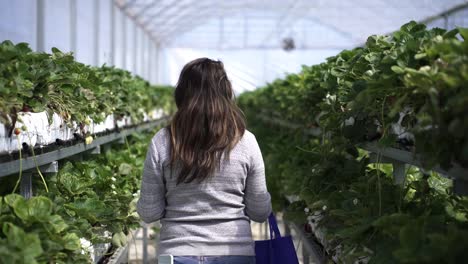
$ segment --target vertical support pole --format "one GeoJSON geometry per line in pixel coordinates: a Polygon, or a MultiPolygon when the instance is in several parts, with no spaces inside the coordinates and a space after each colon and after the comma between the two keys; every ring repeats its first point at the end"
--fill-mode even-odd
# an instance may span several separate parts
{"type": "Polygon", "coordinates": [[[31,198],[33,196],[32,185],[32,172],[28,171],[27,172],[23,172],[21,179],[20,186],[20,194],[27,199],[31,198]]]}
{"type": "Polygon", "coordinates": [[[137,74],[137,63],[138,51],[137,47],[138,43],[137,39],[138,37],[138,32],[136,23],[134,23],[133,32],[133,55],[133,74],[137,74]]]}
{"type": "Polygon", "coordinates": [[[122,30],[122,36],[123,40],[122,45],[122,68],[124,69],[128,69],[126,63],[127,65],[127,29],[126,25],[127,17],[123,15],[121,16],[122,30]]]}
{"type": "Polygon", "coordinates": [[[148,56],[147,54],[148,60],[148,65],[147,63],[148,71],[148,75],[147,77],[150,83],[153,83],[153,67],[152,67],[154,63],[153,58],[154,47],[154,43],[148,38],[148,56]]]}
{"type": "Polygon", "coordinates": [[[264,229],[265,233],[264,232],[265,238],[265,239],[269,239],[269,226],[268,221],[266,221],[262,224],[264,225],[264,229]]]}
{"type": "Polygon", "coordinates": [[[74,54],[74,55],[76,59],[77,47],[77,4],[76,0],[70,0],[70,45],[70,49],[74,54]]]}
{"type": "Polygon", "coordinates": [[[115,9],[113,0],[108,0],[110,1],[111,11],[111,22],[110,26],[111,28],[110,32],[111,34],[110,38],[111,42],[111,65],[114,66],[116,61],[115,54],[115,18],[116,14],[115,13],[115,9]]]}
{"type": "Polygon", "coordinates": [[[406,177],[406,167],[405,163],[400,162],[396,161],[392,161],[393,169],[394,183],[399,185],[403,185],[404,182],[406,177]]]}
{"type": "Polygon", "coordinates": [[[95,66],[99,66],[100,60],[99,44],[100,32],[100,4],[99,6],[100,1],[94,1],[94,22],[95,20],[94,27],[94,32],[93,30],[94,36],[93,42],[94,58],[94,64],[95,66]]]}
{"type": "Polygon", "coordinates": [[[307,28],[304,24],[306,23],[303,21],[302,22],[302,36],[303,34],[302,48],[304,48],[305,49],[307,41],[307,35],[308,37],[307,33],[308,27],[307,28]]]}
{"type": "Polygon", "coordinates": [[[142,31],[141,34],[141,38],[142,42],[141,47],[141,63],[141,75],[144,79],[148,79],[146,77],[147,68],[146,70],[146,61],[147,57],[146,52],[146,36],[144,31],[142,31]]]}
{"type": "Polygon", "coordinates": [[[140,70],[139,75],[143,77],[144,77],[144,73],[145,69],[144,61],[145,53],[144,55],[145,49],[145,35],[143,31],[144,30],[140,30],[140,55],[139,53],[140,61],[140,66],[139,64],[140,70]]]}
{"type": "Polygon", "coordinates": [[[102,152],[107,153],[111,150],[111,144],[106,144],[102,145],[102,152]]]}
{"type": "Polygon", "coordinates": [[[45,50],[45,25],[44,21],[45,17],[45,0],[37,0],[36,13],[36,50],[39,52],[44,52],[45,50]]]}
{"type": "Polygon", "coordinates": [[[267,55],[266,57],[266,51],[264,48],[263,53],[263,83],[264,83],[268,82],[266,80],[266,61],[267,63],[266,59],[267,55]]]}
{"type": "Polygon", "coordinates": [[[155,70],[155,84],[160,84],[159,73],[160,75],[160,57],[159,59],[160,53],[160,43],[156,43],[155,48],[155,60],[156,66],[154,70],[155,70]]]}
{"type": "Polygon", "coordinates": [[[145,57],[147,61],[146,64],[146,78],[149,80],[151,80],[151,41],[148,35],[146,34],[145,33],[146,39],[146,55],[145,57]]]}
{"type": "Polygon", "coordinates": [[[448,15],[446,14],[443,15],[444,23],[444,29],[448,30],[448,15]]]}
{"type": "Polygon", "coordinates": [[[247,48],[248,42],[248,19],[246,15],[244,15],[244,21],[243,36],[244,34],[243,39],[243,44],[244,48],[247,48]]]}
{"type": "Polygon", "coordinates": [[[147,250],[148,242],[148,231],[147,226],[148,225],[144,224],[143,229],[143,264],[147,264],[148,262],[148,248],[147,250]]]}
{"type": "Polygon", "coordinates": [[[309,257],[308,252],[305,245],[305,242],[303,242],[302,245],[302,252],[303,260],[303,264],[309,264],[309,257]]]}

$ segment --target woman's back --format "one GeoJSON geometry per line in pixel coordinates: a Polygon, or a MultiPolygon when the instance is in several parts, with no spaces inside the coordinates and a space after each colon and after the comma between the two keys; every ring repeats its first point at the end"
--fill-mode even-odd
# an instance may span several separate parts
{"type": "MultiPolygon", "coordinates": [[[[205,58],[201,58],[188,63],[182,71],[175,92],[175,100],[178,109],[167,128],[160,130],[152,140],[147,155],[144,168],[140,198],[138,202],[138,212],[144,222],[151,222],[161,219],[162,226],[158,254],[170,254],[176,256],[255,256],[250,226],[250,219],[261,222],[265,221],[271,211],[271,201],[266,186],[263,160],[256,138],[247,130],[243,114],[235,103],[233,90],[222,63],[205,58]]],[[[250,261],[252,257],[243,258],[250,261]]]]}
{"type": "Polygon", "coordinates": [[[247,131],[230,153],[229,159],[222,158],[221,165],[214,175],[201,183],[195,182],[176,184],[177,167],[172,171],[170,164],[169,134],[167,129],[161,129],[153,139],[153,150],[149,150],[150,155],[157,155],[154,164],[145,164],[145,172],[155,169],[162,172],[160,179],[152,179],[148,181],[150,175],[145,175],[142,186],[153,189],[158,187],[154,197],[147,196],[139,201],[140,215],[147,222],[155,221],[154,217],[163,215],[161,222],[162,226],[158,250],[158,254],[187,255],[255,255],[254,250],[249,219],[264,222],[271,210],[270,197],[266,189],[262,157],[254,135],[247,131]],[[156,197],[158,193],[165,193],[164,197],[156,197]]]}

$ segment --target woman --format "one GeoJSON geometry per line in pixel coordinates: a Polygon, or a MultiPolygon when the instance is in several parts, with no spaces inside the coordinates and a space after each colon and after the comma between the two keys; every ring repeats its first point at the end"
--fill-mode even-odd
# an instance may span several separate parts
{"type": "Polygon", "coordinates": [[[175,100],[178,109],[169,126],[159,131],[152,140],[146,158],[138,208],[138,212],[142,220],[148,223],[160,220],[162,225],[158,250],[158,255],[173,255],[175,264],[199,263],[212,264],[246,264],[255,263],[255,254],[250,225],[250,220],[261,222],[266,220],[271,211],[271,201],[266,186],[263,159],[257,142],[253,134],[246,130],[246,125],[242,112],[235,104],[233,90],[222,63],[205,58],[200,58],[188,63],[182,70],[175,92],[175,100]]]}

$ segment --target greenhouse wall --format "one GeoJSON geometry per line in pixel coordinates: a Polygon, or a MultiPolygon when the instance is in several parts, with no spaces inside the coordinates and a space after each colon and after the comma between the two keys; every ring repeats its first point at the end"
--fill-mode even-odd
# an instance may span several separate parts
{"type": "Polygon", "coordinates": [[[12,2],[0,9],[0,39],[13,41],[14,43],[23,42],[29,43],[34,50],[50,52],[51,48],[55,47],[65,52],[73,51],[78,62],[98,66],[104,64],[126,69],[154,83],[157,83],[156,74],[157,63],[154,50],[156,46],[147,34],[129,17],[116,6],[113,0],[104,0],[100,1],[86,0],[43,0],[33,1],[21,0],[12,2]],[[37,16],[42,12],[43,16],[37,16]]]}

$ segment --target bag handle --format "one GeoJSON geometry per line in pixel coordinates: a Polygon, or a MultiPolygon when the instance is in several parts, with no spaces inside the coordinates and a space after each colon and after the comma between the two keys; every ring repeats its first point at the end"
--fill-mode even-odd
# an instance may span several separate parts
{"type": "Polygon", "coordinates": [[[270,229],[270,239],[276,238],[280,238],[281,236],[277,223],[275,215],[274,216],[273,212],[269,215],[268,220],[268,221],[270,229]]]}

